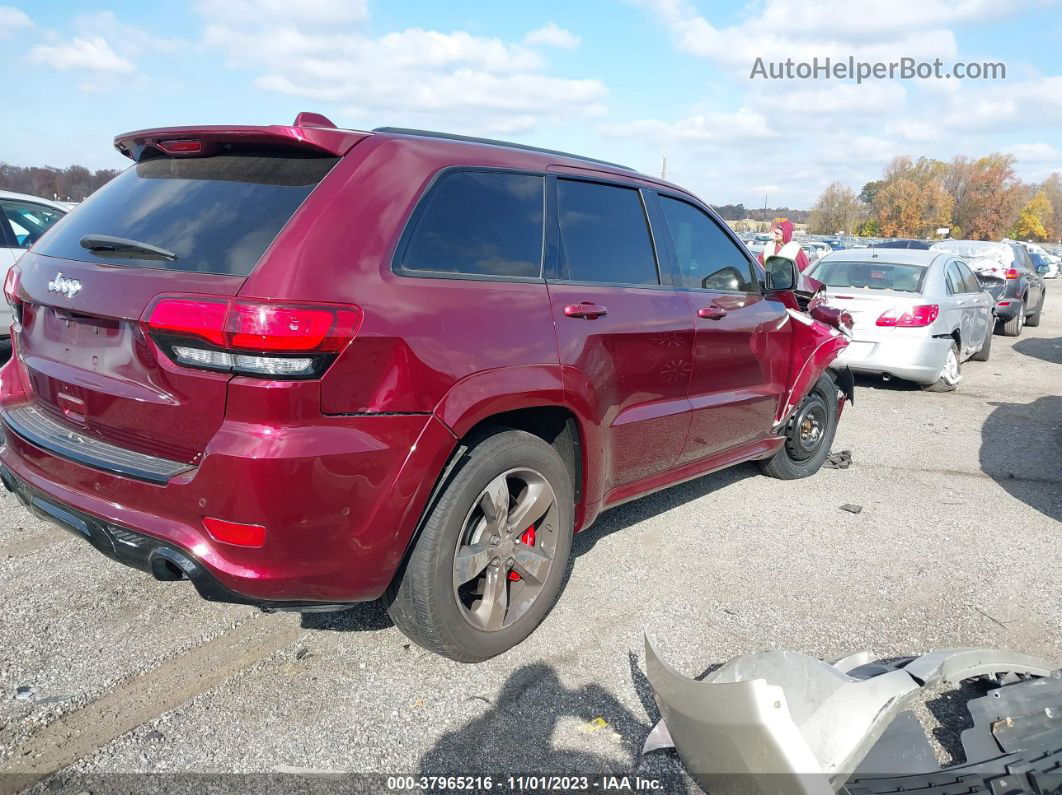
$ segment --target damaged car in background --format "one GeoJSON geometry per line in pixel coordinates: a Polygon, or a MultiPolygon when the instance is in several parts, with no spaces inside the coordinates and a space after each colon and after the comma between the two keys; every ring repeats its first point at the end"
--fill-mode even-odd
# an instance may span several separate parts
{"type": "Polygon", "coordinates": [[[828,254],[805,273],[806,281],[822,290],[829,306],[847,311],[853,319],[851,344],[838,355],[838,362],[858,372],[911,381],[934,393],[955,390],[962,378],[961,366],[965,360],[988,361],[994,329],[993,297],[985,283],[994,281],[1000,291],[1003,283],[987,275],[982,282],[959,257],[939,250],[865,248],[828,254]]]}
{"type": "Polygon", "coordinates": [[[1015,241],[944,240],[934,244],[932,250],[946,252],[960,256],[981,277],[993,277],[1002,284],[987,284],[986,288],[994,297],[996,322],[999,331],[1005,336],[1018,337],[1025,326],[1038,327],[1046,296],[1046,288],[1042,274],[1038,273],[1026,247],[1015,241]]]}
{"type": "Polygon", "coordinates": [[[9,273],[4,292],[12,309],[15,356],[0,373],[2,483],[35,513],[63,526],[113,560],[146,571],[161,581],[189,580],[204,598],[281,610],[331,610],[382,597],[396,625],[420,646],[461,661],[485,660],[521,642],[541,622],[561,592],[574,534],[590,526],[603,509],[747,460],[777,478],[805,478],[822,467],[852,388],[852,374],[834,361],[847,344],[836,310],[816,305],[800,311],[794,262],[774,257],[764,270],[706,203],[679,187],[612,163],[504,142],[405,129],[343,130],[318,114],[302,113],[292,125],[147,129],[118,136],[114,145],[133,163],[42,237],[9,273]]]}
{"type": "Polygon", "coordinates": [[[688,678],[661,659],[653,641],[646,636],[646,673],[662,717],[647,738],[642,753],[675,747],[685,767],[707,793],[786,793],[816,795],[907,792],[942,793],[1057,793],[1062,791],[1062,672],[1057,665],[1016,652],[977,648],[941,650],[919,656],[878,660],[871,652],[859,652],[829,663],[798,652],[768,651],[736,657],[699,680],[688,678]],[[978,680],[988,692],[966,703],[972,723],[960,736],[966,761],[942,767],[916,715],[910,710],[929,688],[955,687],[971,680],[978,680]]]}

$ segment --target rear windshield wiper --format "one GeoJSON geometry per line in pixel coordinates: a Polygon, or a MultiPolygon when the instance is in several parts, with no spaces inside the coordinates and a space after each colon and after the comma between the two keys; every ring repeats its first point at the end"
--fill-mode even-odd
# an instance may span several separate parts
{"type": "Polygon", "coordinates": [[[178,260],[178,255],[168,250],[149,244],[129,239],[100,234],[84,235],[79,241],[81,246],[95,254],[106,253],[136,257],[144,259],[159,259],[174,261],[178,260]]]}

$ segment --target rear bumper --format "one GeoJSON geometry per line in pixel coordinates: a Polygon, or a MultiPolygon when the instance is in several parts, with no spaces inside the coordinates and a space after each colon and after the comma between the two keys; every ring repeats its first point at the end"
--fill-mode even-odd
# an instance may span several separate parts
{"type": "Polygon", "coordinates": [[[151,574],[160,580],[189,579],[202,598],[212,601],[255,605],[265,608],[279,609],[320,608],[321,603],[273,602],[246,596],[226,587],[201,563],[193,555],[172,545],[125,527],[120,527],[63,504],[33,489],[14,475],[8,468],[0,464],[0,480],[5,488],[19,499],[20,503],[36,516],[58,526],[90,544],[98,551],[114,561],[151,574]]]}
{"type": "Polygon", "coordinates": [[[856,373],[885,374],[920,383],[934,383],[939,377],[952,342],[951,338],[936,338],[926,334],[918,336],[898,334],[894,338],[860,339],[857,333],[849,346],[840,353],[835,362],[835,366],[847,366],[856,373]]]}
{"type": "MultiPolygon", "coordinates": [[[[421,414],[318,417],[285,428],[226,420],[212,438],[197,466],[159,483],[104,470],[48,449],[49,440],[20,437],[17,426],[4,422],[5,439],[0,451],[5,483],[37,512],[76,532],[114,560],[156,573],[155,557],[175,554],[169,558],[208,598],[247,603],[348,603],[379,598],[397,570],[430,492],[456,441],[450,431],[435,416],[421,414]],[[265,526],[264,546],[254,549],[215,541],[203,527],[204,516],[265,526]],[[139,537],[135,547],[116,543],[113,528],[139,537]]],[[[0,370],[0,417],[29,403],[14,363],[0,370]]]]}

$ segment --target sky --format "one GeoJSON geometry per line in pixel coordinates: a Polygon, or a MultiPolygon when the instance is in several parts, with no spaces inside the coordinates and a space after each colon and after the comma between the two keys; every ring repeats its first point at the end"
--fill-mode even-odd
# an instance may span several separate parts
{"type": "Polygon", "coordinates": [[[1021,178],[1038,183],[1062,166],[1062,0],[763,0],[720,2],[693,0],[543,0],[530,2],[399,0],[172,0],[168,2],[0,1],[0,71],[7,76],[5,124],[0,129],[0,161],[14,164],[121,168],[127,163],[111,146],[114,135],[130,130],[184,124],[289,124],[300,110],[321,112],[342,127],[404,126],[500,138],[617,161],[658,176],[666,156],[668,177],[713,204],[807,208],[833,180],[858,190],[898,154],[943,158],[1011,152],[1021,178]],[[1005,63],[1006,80],[770,80],[750,77],[756,61],[809,61],[814,57],[886,63],[904,58],[928,61],[1005,63]]]}

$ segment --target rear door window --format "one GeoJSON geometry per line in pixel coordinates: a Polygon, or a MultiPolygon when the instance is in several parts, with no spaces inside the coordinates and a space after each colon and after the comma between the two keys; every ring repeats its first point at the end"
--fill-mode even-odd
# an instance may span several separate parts
{"type": "Polygon", "coordinates": [[[969,293],[976,293],[981,292],[983,288],[974,273],[963,262],[957,262],[956,265],[962,277],[964,285],[964,292],[969,293]]]}
{"type": "Polygon", "coordinates": [[[740,249],[706,213],[687,202],[661,194],[660,202],[668,227],[679,266],[681,286],[693,288],[735,292],[752,292],[757,289],[750,262],[740,249]]]}
{"type": "Polygon", "coordinates": [[[307,196],[337,162],[337,158],[254,153],[242,154],[233,153],[201,158],[154,158],[140,162],[118,175],[83,203],[36,250],[39,254],[89,262],[114,262],[125,266],[246,276],[307,196]],[[100,251],[98,256],[80,245],[83,237],[100,235],[130,240],[172,253],[173,259],[130,252],[100,251]]]}
{"type": "Polygon", "coordinates": [[[561,278],[568,281],[633,285],[658,285],[660,280],[644,207],[639,190],[621,186],[566,179],[557,179],[557,203],[562,255],[561,278]]]}
{"type": "Polygon", "coordinates": [[[959,270],[957,264],[954,260],[947,263],[945,274],[946,281],[949,294],[961,294],[967,291],[962,275],[959,270]]]}
{"type": "Polygon", "coordinates": [[[431,189],[415,213],[404,244],[397,259],[397,264],[400,269],[444,274],[526,278],[541,278],[543,234],[544,177],[540,175],[483,171],[459,171],[444,174],[431,189]]]}

